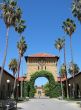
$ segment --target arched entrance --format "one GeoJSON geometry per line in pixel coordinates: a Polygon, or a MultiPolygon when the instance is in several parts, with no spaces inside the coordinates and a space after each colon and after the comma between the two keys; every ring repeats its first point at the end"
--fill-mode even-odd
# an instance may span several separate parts
{"type": "Polygon", "coordinates": [[[53,77],[52,73],[51,73],[47,71],[41,70],[43,71],[38,71],[31,75],[30,84],[30,91],[29,95],[30,97],[34,97],[35,89],[34,85],[35,81],[38,77],[46,77],[49,81],[49,89],[50,93],[49,96],[52,97],[53,97],[53,90],[55,83],[54,77],[53,77]]]}
{"type": "Polygon", "coordinates": [[[59,57],[57,56],[44,53],[38,53],[40,54],[36,54],[28,56],[25,57],[27,65],[27,74],[25,79],[26,83],[25,86],[26,84],[25,88],[26,86],[25,92],[26,90],[25,94],[29,94],[26,96],[30,97],[34,97],[35,89],[34,85],[35,81],[38,77],[46,77],[48,79],[49,83],[49,88],[50,92],[49,96],[52,97],[57,97],[59,96],[61,92],[60,89],[60,85],[58,84],[57,69],[57,64],[59,57]]]}
{"type": "Polygon", "coordinates": [[[34,97],[37,98],[44,98],[49,97],[49,82],[47,78],[45,77],[40,77],[36,78],[34,85],[35,89],[35,92],[34,97]]]}

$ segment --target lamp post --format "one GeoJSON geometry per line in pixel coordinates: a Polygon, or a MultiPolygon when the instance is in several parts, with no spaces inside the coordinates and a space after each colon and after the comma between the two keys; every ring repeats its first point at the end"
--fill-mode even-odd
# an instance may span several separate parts
{"type": "Polygon", "coordinates": [[[8,87],[7,85],[8,89],[7,87],[8,96],[10,99],[10,93],[9,89],[11,89],[9,87],[10,81],[11,80],[7,79],[7,83],[8,87]]]}

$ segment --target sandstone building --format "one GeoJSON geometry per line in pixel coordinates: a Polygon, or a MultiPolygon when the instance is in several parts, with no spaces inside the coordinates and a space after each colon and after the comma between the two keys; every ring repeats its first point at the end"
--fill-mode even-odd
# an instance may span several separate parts
{"type": "Polygon", "coordinates": [[[26,75],[27,78],[25,79],[29,81],[31,77],[31,75],[37,71],[44,70],[49,71],[51,73],[53,73],[51,74],[55,77],[54,78],[56,82],[58,80],[57,75],[57,64],[59,57],[57,56],[52,55],[44,53],[38,53],[40,54],[36,54],[28,56],[25,57],[27,65],[27,77],[26,75]]]}

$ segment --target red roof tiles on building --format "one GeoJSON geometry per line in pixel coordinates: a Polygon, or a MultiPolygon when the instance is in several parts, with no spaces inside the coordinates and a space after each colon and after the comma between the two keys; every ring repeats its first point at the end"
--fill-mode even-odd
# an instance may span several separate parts
{"type": "Polygon", "coordinates": [[[58,82],[63,81],[61,82],[66,81],[66,78],[64,77],[60,78],[62,77],[57,77],[57,80],[58,82]]]}
{"type": "Polygon", "coordinates": [[[35,54],[28,56],[31,57],[57,57],[59,56],[50,55],[52,54],[42,53],[37,53],[39,54],[35,54]]]}
{"type": "MultiPolygon", "coordinates": [[[[3,70],[3,74],[6,74],[12,77],[13,78],[15,77],[4,69],[3,70]]],[[[1,72],[1,68],[0,66],[0,70],[1,72]]]]}

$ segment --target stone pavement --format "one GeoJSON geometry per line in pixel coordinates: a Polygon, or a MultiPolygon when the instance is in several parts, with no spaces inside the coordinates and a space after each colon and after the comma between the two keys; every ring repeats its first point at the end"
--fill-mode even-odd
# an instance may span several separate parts
{"type": "Polygon", "coordinates": [[[81,109],[78,104],[74,103],[75,102],[70,102],[62,100],[54,99],[30,99],[30,101],[21,103],[18,103],[18,110],[81,110],[81,109]]]}

